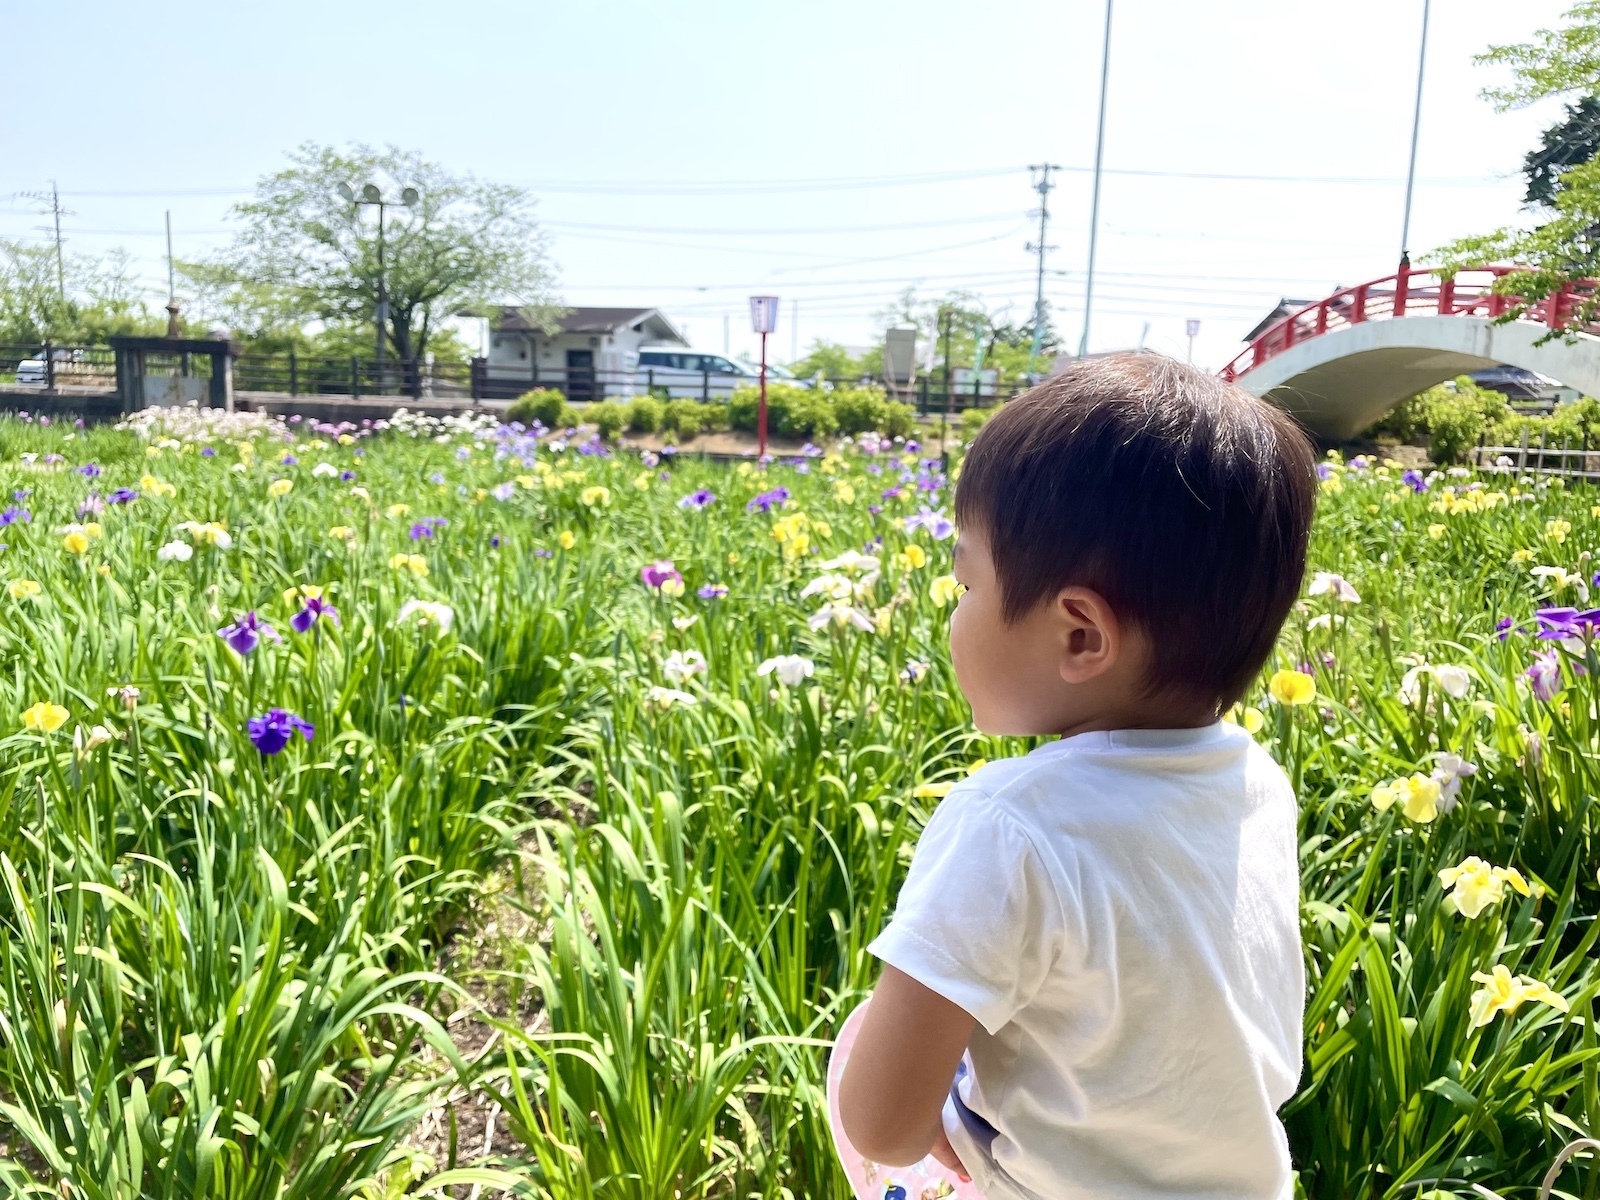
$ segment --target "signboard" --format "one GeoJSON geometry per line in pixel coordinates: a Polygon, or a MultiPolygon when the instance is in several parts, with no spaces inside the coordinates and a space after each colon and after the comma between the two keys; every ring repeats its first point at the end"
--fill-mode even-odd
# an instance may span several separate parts
{"type": "Polygon", "coordinates": [[[1190,319],[1186,321],[1187,336],[1192,339],[1197,336],[1200,330],[1201,322],[1197,319],[1190,319]]]}
{"type": "Polygon", "coordinates": [[[998,384],[998,370],[994,368],[984,368],[977,372],[977,389],[974,393],[974,370],[969,367],[954,367],[952,371],[951,391],[957,395],[966,395],[993,396],[997,394],[998,384]]]}
{"type": "Polygon", "coordinates": [[[754,296],[749,299],[753,332],[760,334],[769,334],[774,331],[778,316],[779,298],[774,296],[754,296]]]}
{"type": "Polygon", "coordinates": [[[884,369],[886,377],[892,383],[903,385],[910,384],[914,380],[917,332],[916,328],[890,328],[885,334],[884,369]]]}

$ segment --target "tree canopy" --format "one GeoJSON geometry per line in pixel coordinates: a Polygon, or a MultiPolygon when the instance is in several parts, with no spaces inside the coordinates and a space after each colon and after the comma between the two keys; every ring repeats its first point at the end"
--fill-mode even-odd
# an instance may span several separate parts
{"type": "Polygon", "coordinates": [[[31,345],[51,341],[64,344],[101,343],[110,334],[164,332],[166,315],[153,313],[142,297],[130,272],[126,252],[117,250],[101,259],[68,253],[62,257],[59,273],[55,247],[0,238],[0,343],[31,345]]]}
{"type": "Polygon", "coordinates": [[[558,311],[553,302],[544,238],[532,216],[532,199],[520,188],[455,175],[412,151],[356,145],[344,151],[308,142],[289,155],[291,166],[259,181],[254,199],[235,206],[234,213],[246,225],[229,248],[212,260],[183,264],[184,275],[199,289],[201,306],[247,335],[270,338],[314,320],[354,335],[356,326],[373,326],[379,279],[378,213],[341,197],[341,183],[358,192],[373,183],[385,200],[398,201],[406,187],[416,188],[419,200],[409,209],[396,203],[386,210],[384,234],[384,280],[390,307],[385,340],[395,357],[421,358],[448,317],[505,303],[518,304],[534,323],[549,325],[558,311]]]}
{"type": "Polygon", "coordinates": [[[1510,86],[1485,88],[1483,95],[1503,111],[1533,103],[1547,97],[1573,93],[1600,94],[1600,0],[1579,0],[1564,14],[1568,24],[1557,30],[1540,29],[1529,42],[1492,47],[1474,60],[1482,65],[1506,66],[1513,72],[1510,86]]]}
{"type": "Polygon", "coordinates": [[[1562,187],[1562,173],[1593,158],[1600,149],[1600,98],[1586,95],[1575,104],[1567,106],[1565,120],[1543,132],[1540,148],[1526,154],[1523,167],[1528,183],[1524,199],[1530,204],[1553,206],[1556,192],[1562,187]]]}

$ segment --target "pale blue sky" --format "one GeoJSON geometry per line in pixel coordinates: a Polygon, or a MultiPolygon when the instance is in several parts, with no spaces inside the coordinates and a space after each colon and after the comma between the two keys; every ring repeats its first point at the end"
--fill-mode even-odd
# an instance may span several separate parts
{"type": "MultiPolygon", "coordinates": [[[[722,349],[724,313],[731,314],[733,352],[749,349],[745,296],[767,290],[785,298],[777,357],[788,357],[799,298],[799,340],[870,341],[876,312],[903,287],[967,287],[1016,319],[1032,310],[1028,162],[1091,165],[1103,6],[1099,0],[749,3],[308,3],[0,3],[5,62],[0,84],[0,235],[40,237],[41,218],[12,193],[60,184],[72,249],[93,253],[126,245],[153,292],[164,291],[162,211],[172,209],[179,255],[194,257],[226,241],[228,207],[300,141],[395,143],[484,178],[526,184],[538,197],[567,303],[660,305],[704,348],[722,349]]],[[[1265,308],[1284,293],[1306,295],[1388,272],[1396,262],[1421,0],[1361,0],[1313,5],[1291,0],[1117,0],[1105,164],[1115,170],[1281,177],[1225,180],[1111,173],[1105,180],[1092,349],[1148,344],[1182,354],[1185,318],[1203,319],[1197,360],[1220,365],[1265,308]]],[[[1473,52],[1559,21],[1565,0],[1442,0],[1434,5],[1412,248],[1519,219],[1519,160],[1557,108],[1498,115],[1475,94],[1495,76],[1470,62],[1473,52]]],[[[1081,328],[1090,177],[1070,170],[1053,196],[1049,296],[1071,344],[1081,328]]]]}

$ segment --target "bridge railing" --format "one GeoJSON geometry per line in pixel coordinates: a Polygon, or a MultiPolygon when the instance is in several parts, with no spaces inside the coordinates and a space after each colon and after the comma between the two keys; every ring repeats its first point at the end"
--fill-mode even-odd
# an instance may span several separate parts
{"type": "Polygon", "coordinates": [[[1425,268],[1404,268],[1393,274],[1340,290],[1285,316],[1254,338],[1220,373],[1232,381],[1298,344],[1341,327],[1372,321],[1427,315],[1501,317],[1520,304],[1527,304],[1518,319],[1544,324],[1556,330],[1569,324],[1577,302],[1593,295],[1600,282],[1587,280],[1570,284],[1538,301],[1524,301],[1513,293],[1493,290],[1497,279],[1524,272],[1522,267],[1497,266],[1479,269],[1463,269],[1449,275],[1425,268]]]}

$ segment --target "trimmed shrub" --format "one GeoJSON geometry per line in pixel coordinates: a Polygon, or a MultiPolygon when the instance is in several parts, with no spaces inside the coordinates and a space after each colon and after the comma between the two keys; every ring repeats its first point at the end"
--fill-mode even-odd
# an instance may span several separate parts
{"type": "Polygon", "coordinates": [[[984,425],[1000,411],[1000,405],[987,408],[968,408],[962,412],[960,426],[964,439],[970,441],[981,430],[984,425]]]}
{"type": "Polygon", "coordinates": [[[664,406],[660,401],[648,396],[634,398],[627,406],[627,428],[632,432],[645,433],[654,432],[661,427],[664,406]]]}
{"type": "Polygon", "coordinates": [[[600,437],[607,441],[614,440],[617,435],[627,424],[629,415],[627,406],[613,400],[608,400],[588,406],[584,414],[588,421],[594,424],[600,437]]]}
{"type": "MultiPolygon", "coordinates": [[[[769,432],[777,436],[800,437],[828,436],[838,431],[838,421],[827,393],[786,384],[768,384],[769,432]]],[[[759,396],[758,388],[747,387],[736,389],[729,401],[729,417],[733,428],[753,432],[757,427],[759,396]]]]}
{"type": "Polygon", "coordinates": [[[705,425],[711,406],[691,399],[677,399],[665,405],[662,415],[661,424],[662,431],[674,433],[686,439],[694,438],[705,425]]]}
{"type": "Polygon", "coordinates": [[[888,436],[911,437],[917,428],[916,411],[912,405],[888,400],[884,407],[884,415],[879,431],[888,436]]]}
{"type": "Polygon", "coordinates": [[[564,394],[559,389],[536,388],[518,397],[509,407],[506,414],[507,421],[531,426],[536,420],[549,429],[563,428],[573,423],[575,418],[564,394]]]}
{"type": "Polygon", "coordinates": [[[840,431],[846,434],[854,434],[882,429],[886,415],[887,401],[885,393],[879,388],[841,386],[832,392],[830,396],[840,431]]]}

